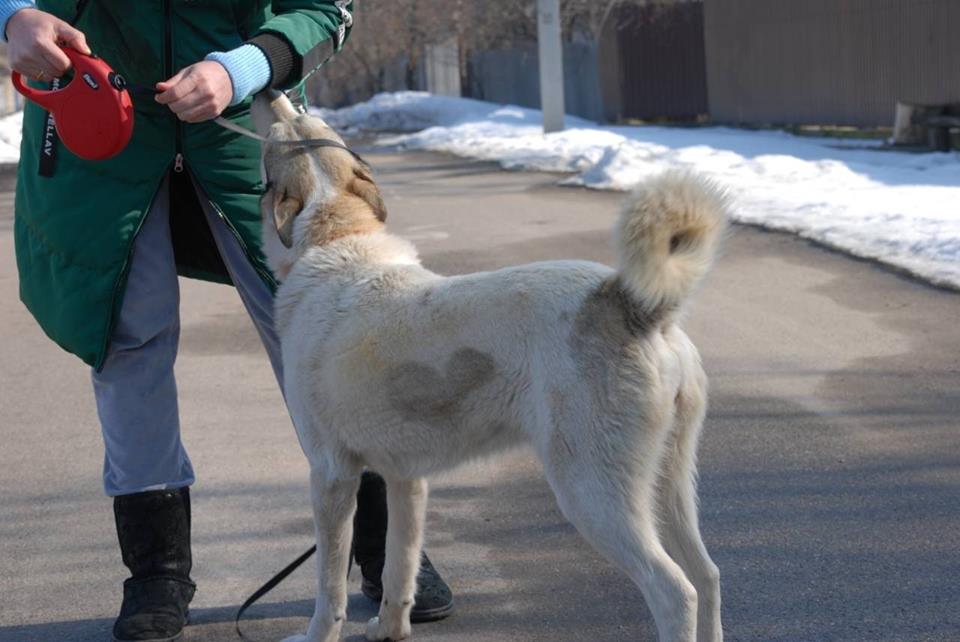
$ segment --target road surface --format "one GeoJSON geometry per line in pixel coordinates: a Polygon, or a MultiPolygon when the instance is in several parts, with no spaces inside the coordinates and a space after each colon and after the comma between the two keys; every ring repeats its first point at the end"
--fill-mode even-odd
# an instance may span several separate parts
{"type": "MultiPolygon", "coordinates": [[[[960,640],[960,296],[785,235],[735,226],[716,267],[693,303],[685,326],[702,352],[712,385],[711,406],[701,450],[702,532],[722,573],[724,629],[728,640],[878,641],[960,640]]],[[[107,641],[123,578],[109,503],[100,490],[101,447],[87,368],[45,339],[18,302],[12,238],[11,194],[0,197],[0,641],[107,641]]],[[[184,436],[199,475],[193,494],[196,597],[187,642],[235,640],[232,615],[248,593],[311,544],[312,528],[306,488],[307,470],[258,340],[234,292],[225,286],[184,282],[182,344],[178,370],[184,436]]],[[[655,639],[652,624],[639,592],[618,570],[595,555],[562,518],[531,454],[522,451],[451,473],[434,482],[428,520],[428,550],[457,593],[457,613],[445,622],[414,626],[414,637],[425,642],[608,641],[655,639]]],[[[556,175],[500,172],[494,165],[439,155],[369,153],[388,203],[391,229],[416,241],[427,265],[445,273],[460,273],[555,257],[612,261],[609,234],[620,196],[555,186],[556,175]]],[[[245,631],[253,640],[275,640],[303,629],[312,610],[314,583],[311,567],[301,569],[251,612],[245,631]]],[[[375,608],[360,596],[354,570],[346,639],[356,641],[375,608]]]]}

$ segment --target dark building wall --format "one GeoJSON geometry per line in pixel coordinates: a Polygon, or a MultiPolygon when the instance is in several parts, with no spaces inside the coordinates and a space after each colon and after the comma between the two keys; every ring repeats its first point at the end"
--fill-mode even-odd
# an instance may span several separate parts
{"type": "Polygon", "coordinates": [[[663,3],[657,2],[645,6],[625,5],[613,10],[604,25],[599,43],[600,77],[607,120],[671,118],[691,120],[707,112],[707,101],[702,2],[663,3]]]}
{"type": "Polygon", "coordinates": [[[795,123],[799,124],[892,125],[896,101],[937,104],[960,101],[960,0],[706,0],[704,4],[708,95],[710,114],[715,121],[738,123],[795,123]]]}

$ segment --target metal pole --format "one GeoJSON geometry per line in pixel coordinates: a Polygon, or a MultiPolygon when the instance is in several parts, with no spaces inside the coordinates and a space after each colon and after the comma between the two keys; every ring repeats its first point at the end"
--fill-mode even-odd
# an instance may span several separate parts
{"type": "Polygon", "coordinates": [[[564,129],[564,83],[559,0],[538,0],[538,31],[540,86],[542,113],[545,133],[560,131],[564,129]]]}

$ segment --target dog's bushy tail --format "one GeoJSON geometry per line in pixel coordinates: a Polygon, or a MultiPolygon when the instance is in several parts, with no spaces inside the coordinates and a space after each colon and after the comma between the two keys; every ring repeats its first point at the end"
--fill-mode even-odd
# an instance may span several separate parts
{"type": "Polygon", "coordinates": [[[725,191],[713,182],[689,172],[670,171],[638,184],[626,201],[615,233],[619,258],[619,276],[623,287],[633,301],[649,316],[658,318],[678,309],[697,283],[709,270],[726,227],[729,199],[725,191]]]}

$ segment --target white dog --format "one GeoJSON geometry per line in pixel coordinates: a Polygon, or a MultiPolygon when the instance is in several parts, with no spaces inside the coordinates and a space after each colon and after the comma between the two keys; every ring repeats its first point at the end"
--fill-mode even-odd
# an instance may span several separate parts
{"type": "Polygon", "coordinates": [[[696,349],[675,322],[686,297],[709,268],[726,222],[726,199],[718,187],[688,174],[668,174],[641,184],[628,199],[618,226],[619,270],[583,261],[546,262],[449,278],[422,268],[413,245],[384,231],[385,209],[368,167],[342,148],[289,143],[302,140],[343,142],[320,118],[299,114],[284,96],[273,93],[254,104],[254,118],[265,135],[264,168],[269,188],[262,201],[264,242],[271,266],[282,282],[276,295],[276,329],[281,339],[286,400],[310,466],[318,552],[318,597],[308,633],[289,640],[337,641],[346,615],[346,579],[356,492],[363,467],[378,471],[387,481],[389,514],[382,605],[365,630],[369,641],[408,638],[427,500],[426,476],[524,442],[534,448],[564,514],[594,547],[627,573],[640,588],[654,616],[661,641],[721,641],[719,575],[704,546],[698,528],[695,454],[706,405],[707,383],[696,349]]]}

